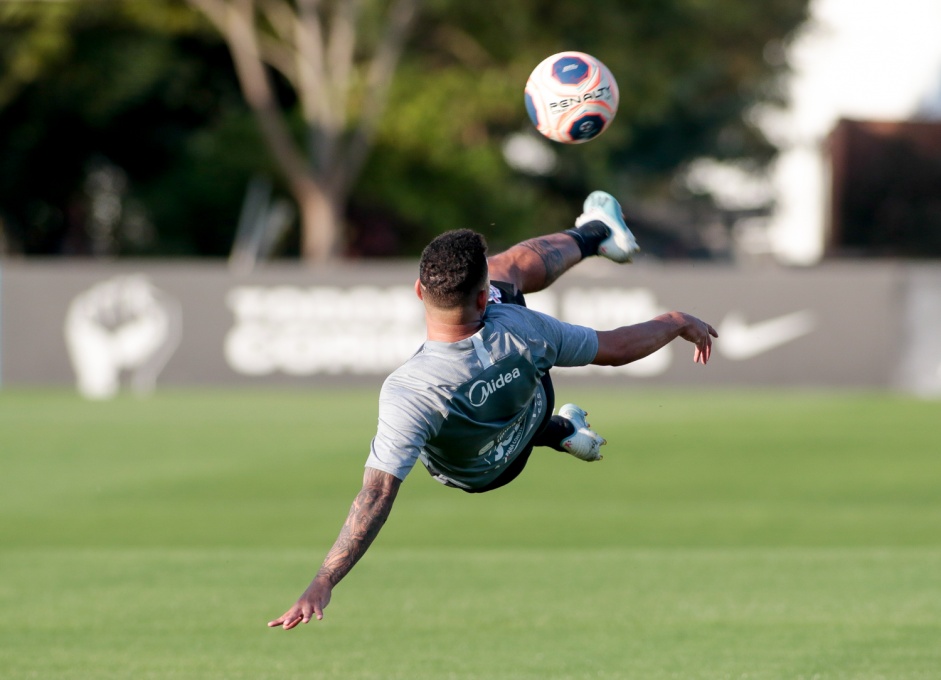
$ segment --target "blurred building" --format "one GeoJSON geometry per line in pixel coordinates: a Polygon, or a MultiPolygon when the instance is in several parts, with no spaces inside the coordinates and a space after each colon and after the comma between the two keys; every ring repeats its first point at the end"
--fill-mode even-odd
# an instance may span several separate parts
{"type": "Polygon", "coordinates": [[[941,123],[866,121],[841,119],[829,135],[826,146],[830,175],[825,254],[829,257],[836,256],[941,258],[941,123]]]}
{"type": "MultiPolygon", "coordinates": [[[[893,234],[911,242],[913,238],[897,231],[916,217],[903,203],[904,183],[899,175],[876,168],[863,171],[862,165],[872,161],[883,165],[891,155],[911,181],[917,166],[930,177],[937,170],[926,156],[931,149],[905,149],[906,145],[918,146],[932,134],[921,122],[901,124],[892,132],[868,124],[843,126],[839,121],[936,121],[941,119],[941,40],[937,39],[941,18],[941,3],[937,0],[812,0],[810,19],[786,50],[793,73],[785,92],[790,104],[785,111],[756,111],[756,121],[782,151],[771,176],[777,204],[767,226],[767,242],[762,242],[760,231],[752,230],[755,250],[767,249],[781,262],[810,265],[833,253],[847,253],[865,244],[875,246],[883,254],[889,254],[888,241],[893,234]],[[851,186],[834,187],[840,197],[830,201],[826,150],[831,145],[852,147],[853,161],[843,161],[838,148],[833,159],[840,167],[835,172],[851,186]],[[880,176],[891,184],[867,196],[851,200],[864,171],[870,180],[880,176]],[[888,223],[881,228],[861,217],[863,209],[877,210],[888,223]]],[[[928,205],[919,197],[919,211],[928,205]]],[[[936,219],[924,214],[918,219],[936,219]]]]}

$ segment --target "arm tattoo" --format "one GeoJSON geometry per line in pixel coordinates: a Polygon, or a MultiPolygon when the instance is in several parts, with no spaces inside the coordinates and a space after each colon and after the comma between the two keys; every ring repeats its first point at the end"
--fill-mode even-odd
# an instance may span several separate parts
{"type": "Polygon", "coordinates": [[[564,255],[558,247],[545,238],[535,238],[523,242],[519,245],[532,251],[541,259],[545,268],[545,281],[544,286],[548,286],[561,276],[568,268],[565,262],[564,255]]]}
{"type": "Polygon", "coordinates": [[[332,585],[336,585],[352,568],[359,560],[370,546],[384,524],[390,513],[392,505],[401,482],[390,474],[367,468],[362,489],[354,500],[348,516],[335,543],[329,552],[318,573],[317,577],[326,577],[332,585]]]}

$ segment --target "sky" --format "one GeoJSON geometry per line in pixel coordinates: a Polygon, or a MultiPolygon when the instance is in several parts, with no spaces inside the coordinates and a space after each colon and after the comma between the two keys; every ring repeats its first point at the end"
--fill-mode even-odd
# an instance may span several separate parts
{"type": "Polygon", "coordinates": [[[823,141],[840,118],[878,120],[941,119],[941,0],[812,0],[812,19],[791,47],[789,58],[795,72],[790,82],[791,106],[781,114],[759,114],[760,127],[783,149],[772,178],[779,205],[768,228],[769,246],[778,259],[788,264],[812,264],[821,258],[824,240],[827,175],[822,154],[823,141]]]}

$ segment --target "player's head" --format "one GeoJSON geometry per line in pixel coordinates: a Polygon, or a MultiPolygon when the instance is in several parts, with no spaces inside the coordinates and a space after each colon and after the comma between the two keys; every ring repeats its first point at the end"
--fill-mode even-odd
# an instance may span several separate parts
{"type": "Polygon", "coordinates": [[[423,251],[419,266],[419,280],[424,298],[434,306],[445,309],[465,306],[474,300],[476,296],[486,285],[488,278],[487,245],[483,236],[471,230],[463,229],[445,232],[430,242],[423,251]]]}

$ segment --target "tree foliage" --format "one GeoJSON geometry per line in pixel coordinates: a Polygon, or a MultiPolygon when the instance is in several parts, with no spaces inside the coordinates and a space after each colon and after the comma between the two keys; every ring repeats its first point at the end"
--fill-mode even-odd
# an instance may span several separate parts
{"type": "Polygon", "coordinates": [[[147,4],[4,3],[0,6],[6,59],[25,66],[8,72],[1,86],[8,98],[0,112],[0,212],[10,249],[30,254],[153,254],[226,255],[247,178],[266,166],[266,156],[255,127],[242,102],[225,49],[212,34],[201,35],[192,12],[166,7],[167,12],[146,12],[147,4]]]}
{"type": "MultiPolygon", "coordinates": [[[[696,198],[677,193],[678,181],[689,161],[703,157],[737,161],[759,173],[775,151],[749,118],[753,106],[780,102],[780,81],[788,73],[783,46],[807,16],[807,0],[637,0],[628,4],[615,0],[520,0],[516,2],[425,0],[415,19],[363,166],[346,199],[347,253],[358,255],[414,253],[435,232],[462,226],[483,230],[494,246],[570,224],[586,191],[600,187],[616,193],[628,207],[696,198]],[[586,51],[604,60],[618,80],[622,104],[613,126],[595,141],[577,146],[550,145],[559,163],[550,175],[528,175],[508,165],[502,147],[512,134],[534,135],[522,104],[522,87],[531,69],[548,54],[567,49],[586,51]]],[[[266,147],[241,93],[230,53],[218,33],[184,0],[116,1],[98,3],[0,2],[0,215],[10,247],[28,253],[83,252],[224,255],[230,246],[245,185],[255,173],[278,178],[279,192],[290,193],[291,185],[266,147]],[[107,203],[108,190],[121,199],[121,216],[95,217],[95,202],[107,203]]],[[[270,69],[272,91],[293,139],[314,164],[324,159],[310,135],[320,129],[292,78],[270,69]]],[[[385,3],[359,0],[364,14],[358,50],[377,45],[385,3]]],[[[353,115],[343,123],[343,135],[354,135],[363,109],[362,72],[353,70],[348,95],[353,115]]],[[[297,236],[283,252],[298,252],[297,236]]]]}
{"type": "Polygon", "coordinates": [[[678,200],[676,179],[690,161],[702,156],[737,162],[759,173],[775,151],[747,115],[755,105],[781,103],[781,81],[787,74],[787,65],[781,57],[789,36],[807,18],[805,0],[752,3],[735,0],[684,0],[571,3],[530,0],[504,4],[487,13],[468,3],[446,3],[425,15],[401,73],[371,172],[385,175],[381,180],[368,172],[358,199],[371,192],[410,192],[417,215],[409,216],[421,225],[433,214],[452,214],[456,196],[460,212],[477,218],[471,225],[486,230],[501,242],[557,226],[579,211],[580,199],[593,188],[605,188],[632,204],[678,200]],[[594,54],[608,65],[618,80],[622,103],[613,126],[590,144],[569,147],[550,145],[559,158],[558,169],[549,177],[526,177],[507,167],[499,148],[510,132],[523,132],[535,136],[522,110],[522,86],[532,68],[548,54],[573,48],[594,54]],[[393,171],[382,172],[396,154],[395,174],[430,175],[440,190],[422,193],[420,186],[394,188],[388,184],[393,171]],[[468,155],[473,158],[474,180],[467,178],[468,155]],[[448,191],[439,186],[451,179],[455,185],[448,191]],[[398,154],[405,146],[411,149],[407,159],[398,154]]]}

